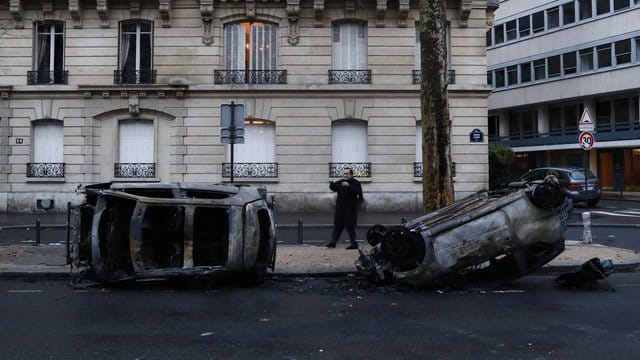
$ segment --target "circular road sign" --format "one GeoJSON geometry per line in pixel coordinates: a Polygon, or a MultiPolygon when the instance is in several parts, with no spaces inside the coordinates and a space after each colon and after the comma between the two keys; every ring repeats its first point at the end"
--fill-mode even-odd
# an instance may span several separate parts
{"type": "Polygon", "coordinates": [[[593,134],[589,131],[585,131],[580,133],[579,138],[579,144],[583,150],[589,150],[593,147],[595,143],[595,139],[593,134]]]}

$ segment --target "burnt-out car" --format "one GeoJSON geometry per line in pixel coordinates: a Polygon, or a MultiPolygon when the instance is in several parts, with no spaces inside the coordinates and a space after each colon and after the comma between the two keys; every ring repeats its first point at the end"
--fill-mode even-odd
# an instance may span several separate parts
{"type": "Polygon", "coordinates": [[[556,182],[546,181],[519,189],[505,189],[498,191],[482,191],[455,202],[448,206],[401,225],[393,226],[375,225],[368,230],[367,239],[372,248],[366,251],[362,250],[356,265],[360,271],[381,281],[394,280],[412,285],[428,287],[443,286],[462,281],[494,281],[509,280],[523,276],[539,268],[564,251],[564,234],[566,229],[567,209],[566,195],[556,182]]]}
{"type": "Polygon", "coordinates": [[[83,189],[85,196],[85,203],[73,208],[71,225],[72,257],[75,266],[88,268],[88,273],[100,282],[114,282],[126,280],[186,277],[193,278],[210,277],[223,273],[235,273],[242,274],[256,282],[262,281],[269,267],[273,268],[275,264],[276,240],[274,213],[267,199],[265,190],[252,187],[220,184],[142,183],[105,183],[87,186],[83,189]]]}

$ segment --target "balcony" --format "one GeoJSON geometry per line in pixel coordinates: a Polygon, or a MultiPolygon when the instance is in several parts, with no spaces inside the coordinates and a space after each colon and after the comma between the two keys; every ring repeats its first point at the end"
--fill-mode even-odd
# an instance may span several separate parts
{"type": "Polygon", "coordinates": [[[214,84],[287,84],[287,70],[214,70],[214,84]]]}
{"type": "MultiPolygon", "coordinates": [[[[233,163],[233,176],[240,178],[274,178],[278,177],[278,163],[233,163]]],[[[222,176],[225,178],[231,178],[231,163],[222,163],[222,176]]]]}
{"type": "Polygon", "coordinates": [[[156,173],[155,163],[114,163],[114,178],[154,178],[156,173]]]}
{"type": "Polygon", "coordinates": [[[423,166],[422,162],[415,162],[413,163],[414,173],[413,177],[422,177],[423,175],[423,166]]]}
{"type": "Polygon", "coordinates": [[[156,84],[156,70],[114,70],[114,84],[122,85],[129,84],[156,84]]]}
{"type": "MultiPolygon", "coordinates": [[[[447,73],[447,80],[448,84],[455,84],[456,78],[455,74],[455,70],[448,70],[447,73]]],[[[421,82],[421,70],[414,70],[412,76],[413,80],[413,84],[420,84],[421,82]]]]}
{"type": "Polygon", "coordinates": [[[64,178],[64,163],[27,163],[26,177],[31,178],[64,178]]]}
{"type": "Polygon", "coordinates": [[[53,85],[57,84],[66,85],[68,84],[68,71],[64,70],[58,70],[54,71],[27,71],[27,85],[53,85]]]}
{"type": "Polygon", "coordinates": [[[366,162],[364,163],[329,163],[329,177],[342,177],[345,168],[351,168],[353,171],[353,177],[371,177],[371,163],[366,162]]]}
{"type": "Polygon", "coordinates": [[[371,84],[371,70],[329,70],[329,84],[371,84]]]}

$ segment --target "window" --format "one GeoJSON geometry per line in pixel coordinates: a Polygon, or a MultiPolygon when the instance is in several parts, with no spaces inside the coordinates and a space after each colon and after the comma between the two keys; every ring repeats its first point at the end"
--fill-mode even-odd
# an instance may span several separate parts
{"type": "Polygon", "coordinates": [[[505,85],[505,79],[504,68],[500,68],[495,70],[495,87],[497,88],[504,87],[505,85]]]}
{"type": "Polygon", "coordinates": [[[583,20],[592,17],[592,6],[591,1],[593,0],[578,0],[579,12],[580,20],[583,20]]]}
{"type": "Polygon", "coordinates": [[[527,62],[528,63],[523,63],[519,65],[520,67],[520,74],[521,80],[520,78],[521,83],[526,83],[531,81],[531,63],[527,62]]]}
{"type": "Polygon", "coordinates": [[[630,104],[629,99],[617,99],[613,101],[613,113],[615,121],[615,129],[618,131],[625,130],[629,130],[630,120],[630,110],[629,108],[630,104]]]}
{"type": "Polygon", "coordinates": [[[554,8],[547,9],[547,29],[552,29],[556,28],[560,26],[559,7],[552,7],[554,8]]]}
{"type": "Polygon", "coordinates": [[[574,2],[570,2],[562,5],[563,22],[563,26],[564,25],[570,24],[575,22],[575,4],[574,2]]]}
{"type": "Polygon", "coordinates": [[[507,74],[507,85],[517,85],[518,83],[518,67],[519,66],[515,65],[514,66],[510,66],[506,68],[507,74]]]}
{"type": "Polygon", "coordinates": [[[154,126],[152,120],[132,120],[123,120],[119,122],[119,163],[116,163],[114,176],[120,178],[150,178],[155,177],[154,148],[154,126]]]}
{"type": "Polygon", "coordinates": [[[636,38],[638,39],[635,39],[635,54],[636,52],[635,60],[636,62],[640,62],[640,38],[636,38]]]}
{"type": "Polygon", "coordinates": [[[617,11],[625,9],[630,7],[630,3],[629,0],[614,0],[613,3],[614,11],[617,11]]]}
{"type": "MultiPolygon", "coordinates": [[[[244,144],[234,147],[234,177],[269,178],[278,177],[277,166],[275,159],[275,123],[267,120],[257,119],[245,119],[244,124],[244,136],[245,140],[244,144]]],[[[223,177],[230,177],[231,173],[230,155],[231,151],[231,145],[225,145],[227,163],[223,165],[223,177]]]]}
{"type": "Polygon", "coordinates": [[[119,66],[119,70],[116,72],[115,81],[118,84],[150,84],[155,83],[155,73],[152,69],[152,32],[153,24],[148,21],[138,21],[132,22],[120,22],[119,66]]]}
{"type": "Polygon", "coordinates": [[[545,63],[545,59],[539,59],[541,60],[536,60],[533,62],[534,72],[534,80],[542,80],[546,78],[546,72],[545,68],[546,64],[545,63]]]}
{"type": "Polygon", "coordinates": [[[598,68],[603,68],[608,67],[612,65],[611,52],[611,44],[605,44],[596,47],[596,50],[598,62],[598,68]]]}
{"type": "Polygon", "coordinates": [[[604,14],[610,12],[610,4],[609,0],[596,0],[596,15],[599,15],[604,14]]]}
{"type": "Polygon", "coordinates": [[[332,123],[332,163],[330,176],[341,176],[344,165],[350,165],[353,170],[356,177],[370,176],[369,166],[367,162],[367,130],[365,121],[336,121],[332,123]]]}
{"type": "MultiPolygon", "coordinates": [[[[421,53],[420,32],[420,28],[418,23],[416,23],[415,34],[415,68],[413,69],[417,69],[421,70],[421,53]]],[[[489,30],[486,34],[490,37],[491,33],[489,30]]]]}
{"type": "Polygon", "coordinates": [[[611,114],[610,101],[605,100],[603,101],[596,101],[596,122],[598,131],[611,131],[611,114]]]}
{"type": "Polygon", "coordinates": [[[521,37],[529,36],[531,31],[530,26],[530,18],[529,16],[525,16],[518,19],[518,23],[519,35],[521,37]]]}
{"type": "Polygon", "coordinates": [[[214,75],[216,83],[282,84],[286,82],[283,71],[278,71],[278,26],[274,24],[257,22],[240,22],[242,23],[225,24],[224,29],[224,71],[219,71],[214,75]]]}
{"type": "Polygon", "coordinates": [[[494,38],[495,44],[500,44],[504,42],[504,24],[501,24],[494,27],[494,38]]]}
{"type": "Polygon", "coordinates": [[[540,32],[544,31],[545,28],[544,13],[545,12],[542,11],[532,14],[532,26],[533,32],[534,34],[540,32]]]}
{"type": "Polygon", "coordinates": [[[571,53],[566,53],[562,55],[562,59],[563,71],[564,75],[566,75],[573,74],[577,72],[576,52],[569,52],[571,53]]]}
{"type": "Polygon", "coordinates": [[[616,65],[618,65],[632,62],[631,61],[631,39],[624,40],[618,41],[614,43],[615,51],[616,65]]]}
{"type": "Polygon", "coordinates": [[[506,39],[507,41],[516,39],[517,37],[517,33],[516,20],[511,20],[513,21],[510,21],[505,24],[506,28],[506,39]]]}
{"type": "Polygon", "coordinates": [[[493,73],[492,71],[488,71],[487,74],[487,84],[491,86],[493,86],[493,73]]]}
{"type": "Polygon", "coordinates": [[[56,120],[42,120],[33,122],[33,163],[27,164],[27,177],[44,178],[57,178],[64,177],[63,150],[63,122],[56,120]]]}
{"type": "Polygon", "coordinates": [[[497,115],[489,115],[488,118],[488,133],[490,138],[493,139],[498,139],[500,135],[499,132],[499,116],[497,115]]]}
{"type": "Polygon", "coordinates": [[[580,73],[590,71],[594,69],[593,50],[592,48],[586,48],[588,49],[583,49],[579,51],[580,63],[580,73]]]}
{"type": "Polygon", "coordinates": [[[582,113],[583,106],[580,104],[574,104],[570,105],[563,105],[563,126],[565,134],[577,133],[578,128],[577,127],[578,121],[579,123],[579,118],[582,113]]]}
{"type": "Polygon", "coordinates": [[[555,55],[557,56],[552,56],[547,59],[548,71],[548,76],[549,78],[556,77],[561,75],[560,56],[561,55],[555,55]]]}
{"type": "Polygon", "coordinates": [[[371,83],[371,73],[367,68],[367,29],[365,23],[344,22],[346,23],[337,23],[332,26],[332,69],[329,73],[329,84],[367,84],[371,83]]]}
{"type": "Polygon", "coordinates": [[[561,106],[549,106],[548,110],[549,124],[550,133],[553,135],[560,135],[562,132],[562,110],[561,106]]]}
{"type": "Polygon", "coordinates": [[[64,56],[64,24],[58,21],[52,22],[37,23],[34,27],[35,31],[34,40],[34,56],[33,67],[34,71],[29,73],[28,85],[45,84],[67,84],[67,79],[63,64],[64,56]]]}
{"type": "MultiPolygon", "coordinates": [[[[489,47],[492,45],[492,33],[491,29],[486,32],[486,46],[489,47]]],[[[416,36],[417,42],[419,42],[419,36],[416,36]]],[[[419,31],[417,27],[416,28],[416,33],[420,32],[419,31]]]]}
{"type": "Polygon", "coordinates": [[[527,110],[509,111],[509,133],[510,137],[515,138],[529,138],[534,136],[537,131],[537,112],[534,108],[534,110],[527,110]]]}

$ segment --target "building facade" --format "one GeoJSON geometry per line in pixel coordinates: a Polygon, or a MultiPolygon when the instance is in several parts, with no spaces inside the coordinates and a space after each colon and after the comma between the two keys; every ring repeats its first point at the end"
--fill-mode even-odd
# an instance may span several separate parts
{"type": "MultiPolygon", "coordinates": [[[[367,211],[417,210],[421,208],[421,138],[420,134],[418,10],[415,1],[331,0],[274,0],[46,1],[0,1],[0,211],[60,210],[80,199],[75,190],[82,185],[103,182],[238,182],[266,187],[283,211],[326,211],[334,206],[327,182],[341,174],[344,166],[351,166],[364,186],[367,211]],[[230,104],[243,105],[244,114],[238,125],[243,127],[244,144],[228,145],[228,129],[221,127],[221,106],[230,104]]],[[[471,143],[469,133],[476,128],[486,134],[487,98],[485,33],[496,6],[480,0],[448,0],[449,90],[456,197],[487,187],[487,139],[471,143]]]]}
{"type": "Polygon", "coordinates": [[[492,141],[498,141],[511,146],[517,156],[511,176],[515,177],[529,169],[541,166],[587,166],[599,176],[603,190],[640,192],[640,20],[640,0],[605,0],[517,1],[502,1],[495,15],[495,26],[487,33],[488,81],[495,88],[489,99],[489,134],[492,141]],[[593,122],[595,142],[591,150],[584,151],[578,142],[580,133],[578,124],[586,110],[593,122]]]}

